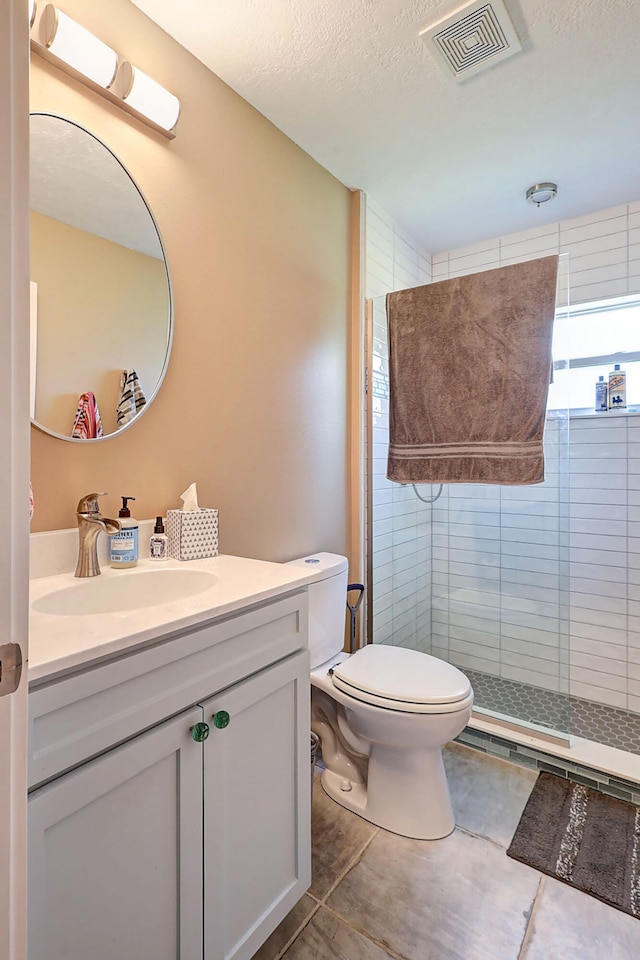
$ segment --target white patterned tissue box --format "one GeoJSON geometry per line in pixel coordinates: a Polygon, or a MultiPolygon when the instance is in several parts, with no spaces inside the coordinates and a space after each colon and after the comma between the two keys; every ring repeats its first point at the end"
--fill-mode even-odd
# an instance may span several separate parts
{"type": "Polygon", "coordinates": [[[219,518],[217,509],[202,508],[198,511],[168,510],[166,531],[168,540],[168,553],[173,558],[181,560],[193,560],[214,557],[218,555],[219,532],[219,518]]]}

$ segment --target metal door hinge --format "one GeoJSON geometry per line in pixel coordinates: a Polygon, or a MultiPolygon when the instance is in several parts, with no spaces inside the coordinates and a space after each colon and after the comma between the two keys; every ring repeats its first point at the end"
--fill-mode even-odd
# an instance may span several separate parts
{"type": "Polygon", "coordinates": [[[11,642],[10,644],[0,645],[0,697],[14,693],[18,688],[20,681],[22,669],[22,657],[20,645],[11,642]]]}

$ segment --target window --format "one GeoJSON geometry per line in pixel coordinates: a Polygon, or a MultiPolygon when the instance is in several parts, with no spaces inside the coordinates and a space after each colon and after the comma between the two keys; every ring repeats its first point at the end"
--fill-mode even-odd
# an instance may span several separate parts
{"type": "Polygon", "coordinates": [[[595,413],[595,383],[601,375],[608,381],[609,373],[617,362],[626,373],[627,409],[640,410],[640,299],[638,295],[584,304],[572,309],[557,311],[554,325],[553,346],[554,368],[554,383],[549,387],[548,410],[569,410],[575,413],[595,413]]]}

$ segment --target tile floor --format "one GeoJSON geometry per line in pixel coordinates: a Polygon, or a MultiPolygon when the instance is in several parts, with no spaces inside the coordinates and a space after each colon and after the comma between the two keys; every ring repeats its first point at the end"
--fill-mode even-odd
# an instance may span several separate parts
{"type": "Polygon", "coordinates": [[[591,740],[636,754],[640,754],[640,714],[556,692],[495,676],[479,671],[471,670],[464,666],[463,671],[472,683],[476,704],[500,714],[545,726],[559,732],[570,730],[573,735],[591,740]]]}
{"type": "Polygon", "coordinates": [[[311,888],[255,956],[254,960],[477,960],[619,960],[640,959],[640,920],[629,916],[507,857],[505,852],[537,775],[533,772],[452,743],[444,752],[457,827],[452,836],[440,841],[418,841],[401,838],[369,824],[329,800],[316,779],[313,803],[313,879],[311,888]]]}

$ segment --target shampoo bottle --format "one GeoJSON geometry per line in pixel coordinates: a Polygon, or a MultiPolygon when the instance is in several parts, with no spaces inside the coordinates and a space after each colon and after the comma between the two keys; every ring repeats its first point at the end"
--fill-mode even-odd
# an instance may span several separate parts
{"type": "Polygon", "coordinates": [[[608,388],[608,404],[609,410],[626,409],[626,372],[620,369],[620,364],[614,364],[614,370],[609,373],[608,388]]]}
{"type": "Polygon", "coordinates": [[[122,497],[122,506],[118,515],[121,525],[121,530],[116,534],[110,536],[110,562],[112,567],[121,569],[135,566],[138,561],[138,521],[132,517],[127,505],[129,500],[136,500],[132,497],[122,497]]]}
{"type": "Polygon", "coordinates": [[[154,532],[149,541],[149,560],[158,561],[168,560],[168,539],[164,531],[163,519],[160,515],[156,520],[154,532]]]}
{"type": "Polygon", "coordinates": [[[606,412],[608,409],[608,384],[605,380],[603,375],[601,375],[595,385],[595,408],[596,412],[606,412]]]}

